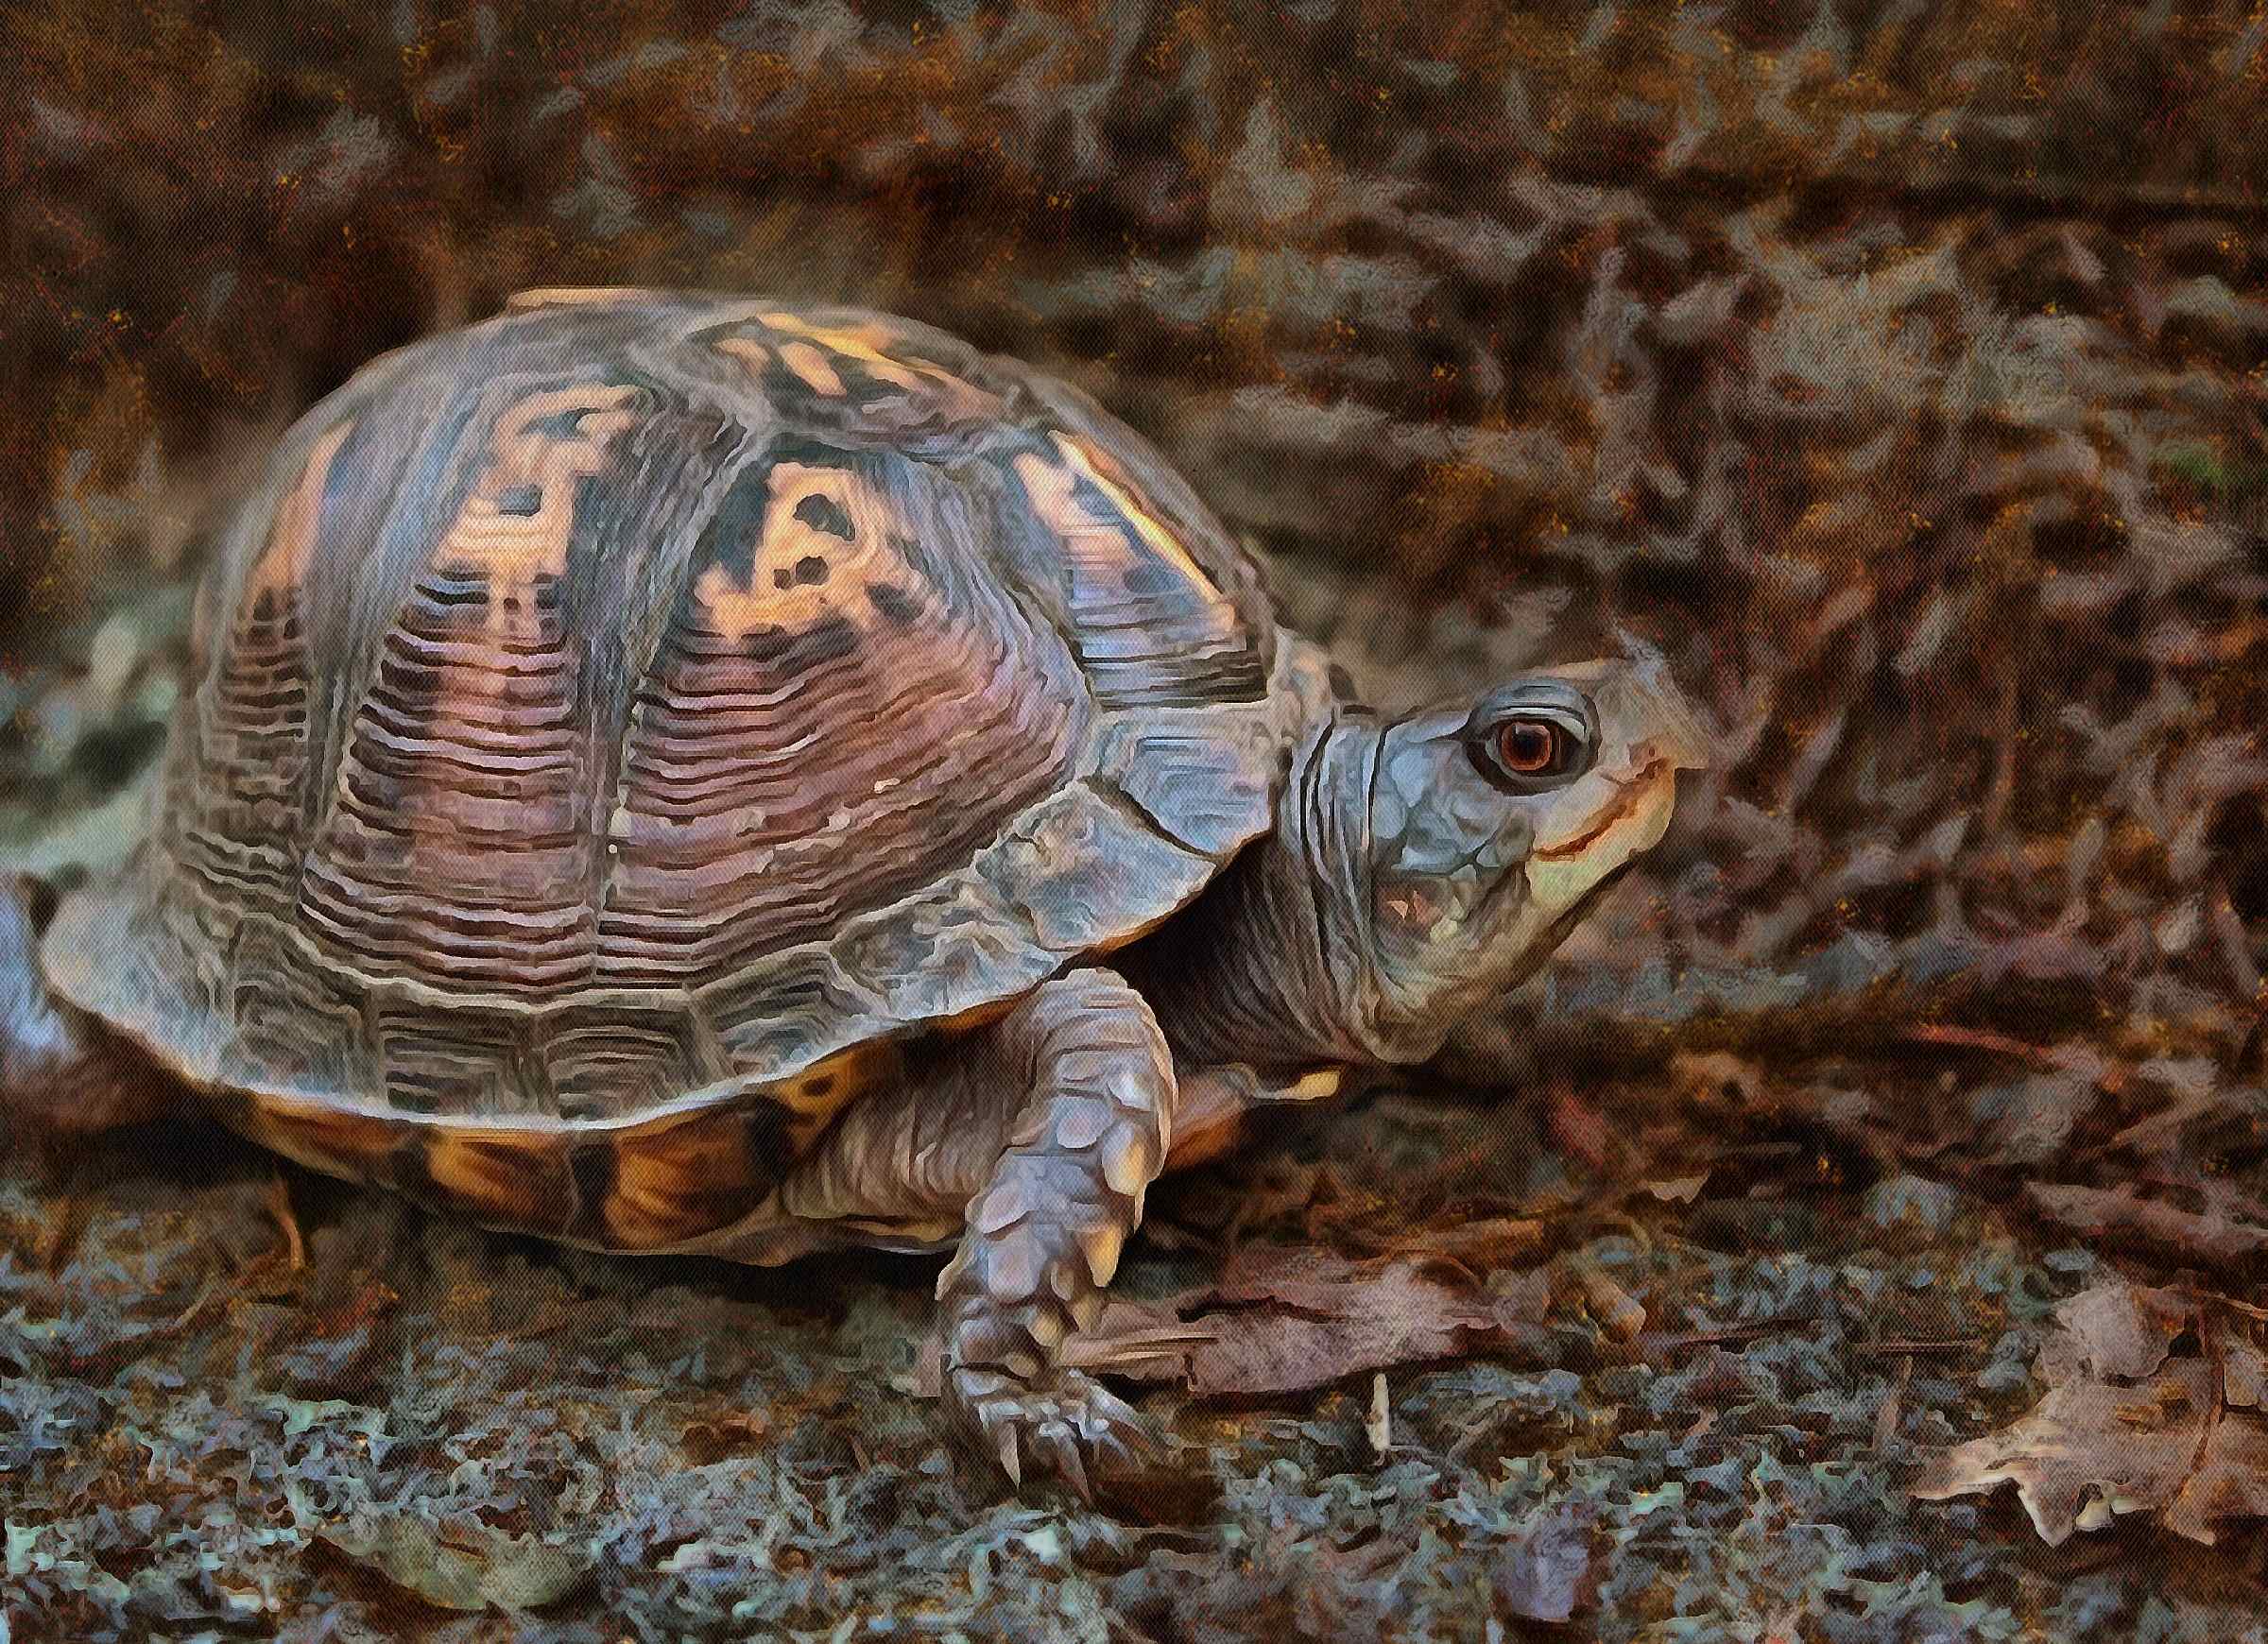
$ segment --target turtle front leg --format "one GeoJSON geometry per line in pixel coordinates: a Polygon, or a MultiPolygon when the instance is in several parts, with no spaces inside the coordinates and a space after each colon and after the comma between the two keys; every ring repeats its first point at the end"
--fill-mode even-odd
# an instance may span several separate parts
{"type": "Polygon", "coordinates": [[[1012,1479],[1021,1480],[1021,1452],[1027,1447],[1087,1495],[1086,1457],[1134,1459],[1130,1451],[1151,1442],[1135,1411],[1084,1373],[1059,1362],[1068,1337],[1095,1324],[1125,1242],[1139,1224],[1146,1189],[1167,1157],[1177,1088],[1170,1052],[1145,1000],[1112,972],[1086,969],[1043,985],[995,1033],[1024,1077],[1012,1125],[987,1182],[969,1201],[962,1242],[937,1282],[944,1317],[947,1392],[961,1416],[981,1433],[1012,1479]]]}
{"type": "Polygon", "coordinates": [[[956,1254],[940,1275],[946,1402],[1019,1484],[1027,1456],[1087,1494],[1089,1462],[1134,1461],[1154,1445],[1136,1412],[1085,1373],[1060,1361],[1065,1342],[1095,1323],[1125,1243],[1140,1222],[1144,1193],[1168,1154],[1177,1089],[1171,1053],[1145,1000],[1111,971],[1085,968],[1043,985],[995,1025],[943,1046],[943,1061],[913,1076],[898,1100],[854,1104],[783,1188],[784,1207],[800,1218],[843,1218],[874,1231],[919,1225],[922,1212],[958,1214],[963,1225],[956,1254]]]}

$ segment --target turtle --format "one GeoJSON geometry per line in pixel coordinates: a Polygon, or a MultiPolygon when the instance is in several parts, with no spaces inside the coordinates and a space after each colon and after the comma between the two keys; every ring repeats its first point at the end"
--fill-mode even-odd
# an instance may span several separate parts
{"type": "Polygon", "coordinates": [[[1681,773],[1705,767],[1708,739],[1652,648],[1503,680],[1475,699],[1390,715],[1362,707],[1323,649],[1278,621],[1254,561],[1151,445],[1068,383],[913,320],[850,307],[691,291],[558,287],[374,359],[294,423],[216,535],[143,839],[123,862],[60,896],[0,895],[0,1100],[18,1127],[85,1131],[204,1105],[227,1126],[295,1161],[481,1224],[611,1253],[702,1253],[764,1265],[846,1244],[951,1254],[936,1278],[944,1396],[958,1430],[1019,1483],[1159,1456],[1142,1416],[1065,1353],[1095,1319],[1154,1177],[1227,1147],[1252,1108],[1332,1095],[1350,1070],[1424,1062],[1462,1019],[1534,970],[1608,882],[1664,835],[1681,773]]]}

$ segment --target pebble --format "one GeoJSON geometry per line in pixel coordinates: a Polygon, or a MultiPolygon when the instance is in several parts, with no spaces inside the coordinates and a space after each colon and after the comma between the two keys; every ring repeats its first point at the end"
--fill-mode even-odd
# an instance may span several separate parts
{"type": "Polygon", "coordinates": [[[140,657],[143,635],[132,614],[123,610],[112,613],[100,625],[91,641],[85,687],[88,711],[97,720],[111,718],[140,657]]]}

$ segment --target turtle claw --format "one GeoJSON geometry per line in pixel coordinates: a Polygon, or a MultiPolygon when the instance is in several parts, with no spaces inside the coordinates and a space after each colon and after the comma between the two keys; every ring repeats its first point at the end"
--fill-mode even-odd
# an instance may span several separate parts
{"type": "Polygon", "coordinates": [[[1022,1483],[1022,1470],[1017,1429],[1010,1423],[1003,1420],[998,1426],[996,1434],[999,1461],[1013,1485],[1020,1488],[1022,1483]]]}
{"type": "Polygon", "coordinates": [[[1022,1486],[1027,1455],[1035,1475],[1053,1474],[1088,1503],[1095,1500],[1094,1474],[1111,1477],[1136,1470],[1161,1456],[1163,1448],[1137,1411],[1080,1370],[1058,1366],[1039,1385],[1027,1385],[996,1369],[962,1365],[954,1369],[948,1381],[963,1419],[973,1426],[1012,1483],[1022,1486]]]}

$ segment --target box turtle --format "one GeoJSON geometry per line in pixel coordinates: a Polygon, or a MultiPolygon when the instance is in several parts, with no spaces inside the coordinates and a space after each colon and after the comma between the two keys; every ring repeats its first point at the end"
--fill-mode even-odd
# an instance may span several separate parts
{"type": "Polygon", "coordinates": [[[36,931],[28,892],[0,899],[0,1085],[19,1123],[84,1128],[146,1117],[187,1096],[289,1158],[473,1219],[612,1252],[703,1252],[766,1264],[842,1242],[955,1251],[940,1275],[948,1405],[1012,1476],[1044,1467],[1085,1489],[1089,1466],[1145,1443],[1134,1412],[1062,1357],[1099,1305],[1160,1170],[1219,1148],[1252,1104],[1329,1095],[1346,1068],[1421,1061],[1467,1014],[1531,970],[1615,872],[1659,838],[1703,739],[1650,653],[1510,679],[1475,701],[1389,718],[1339,700],[1326,656],[1274,620],[1252,565],[1157,452],[1074,388],[919,323],[862,311],[692,293],[559,289],[374,361],[295,424],[230,524],[198,602],[192,680],[172,725],[148,834],[123,869],[72,891],[36,931]]]}

